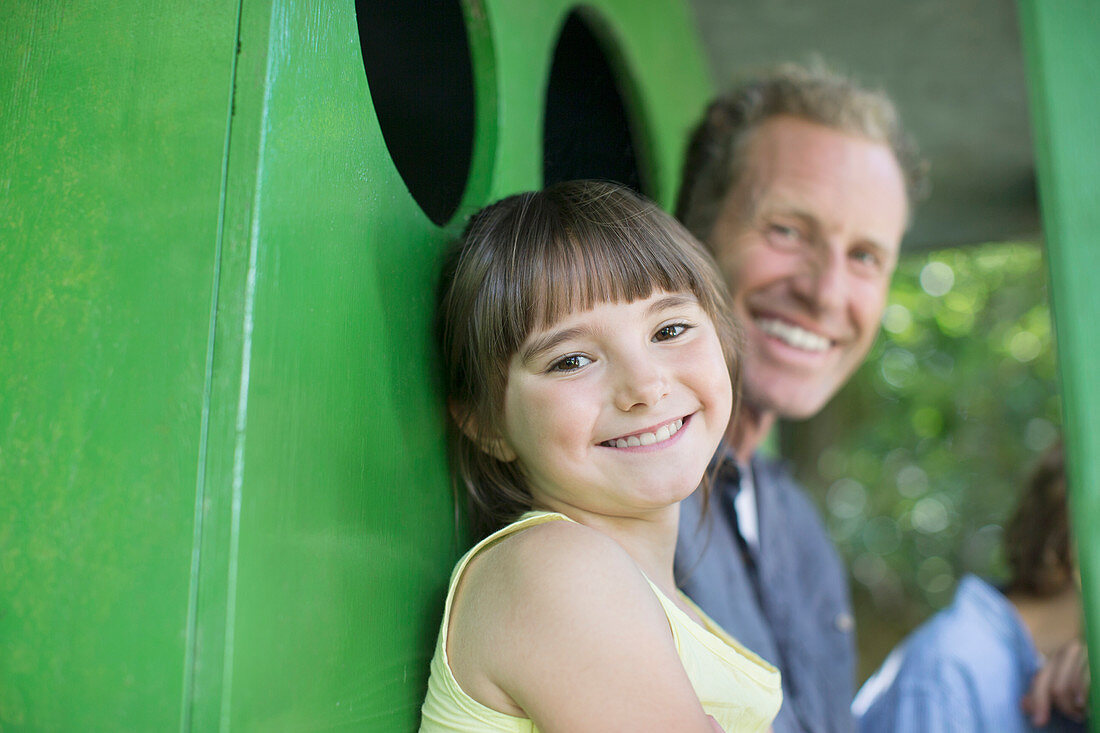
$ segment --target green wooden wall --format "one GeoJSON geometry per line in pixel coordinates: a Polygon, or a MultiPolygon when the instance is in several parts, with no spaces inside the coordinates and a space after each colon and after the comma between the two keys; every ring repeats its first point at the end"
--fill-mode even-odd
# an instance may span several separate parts
{"type": "MultiPolygon", "coordinates": [[[[1100,139],[1097,134],[1100,105],[1097,84],[1100,79],[1100,4],[1092,0],[1020,0],[1019,6],[1026,57],[1042,216],[1051,273],[1052,297],[1058,343],[1071,494],[1070,502],[1079,558],[1086,615],[1086,631],[1091,647],[1092,711],[1095,722],[1100,698],[1100,665],[1096,643],[1100,636],[1100,538],[1095,521],[1100,515],[1100,369],[1096,368],[1100,352],[1100,288],[1095,280],[1100,268],[1100,139]]],[[[1092,721],[1092,730],[1100,730],[1100,725],[1092,721]]]]}
{"type": "Polygon", "coordinates": [[[7,3],[0,26],[0,370],[0,728],[6,730],[178,729],[190,644],[196,504],[204,459],[214,276],[218,265],[225,150],[238,20],[234,5],[210,0],[183,5],[175,13],[149,12],[142,4],[7,3]]]}
{"type": "MultiPolygon", "coordinates": [[[[389,156],[364,69],[353,1],[203,0],[166,6],[126,0],[101,6],[17,0],[0,23],[0,726],[1,730],[413,730],[449,572],[465,541],[448,482],[431,324],[438,254],[471,212],[496,197],[542,184],[542,118],[554,47],[571,5],[563,0],[471,0],[461,6],[472,63],[475,114],[470,169],[454,217],[439,227],[419,208],[389,156]]],[[[711,91],[685,9],[679,2],[590,1],[586,17],[621,85],[648,194],[671,206],[685,135],[711,91]]]]}

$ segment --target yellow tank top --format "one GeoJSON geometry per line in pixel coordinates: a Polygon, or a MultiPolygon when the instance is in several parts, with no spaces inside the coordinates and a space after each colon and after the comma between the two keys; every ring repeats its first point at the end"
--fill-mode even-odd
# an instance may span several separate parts
{"type": "MultiPolygon", "coordinates": [[[[705,711],[716,719],[727,733],[753,733],[767,730],[781,703],[781,684],[778,670],[736,641],[693,604],[695,610],[705,623],[705,629],[669,600],[650,580],[650,585],[664,609],[683,665],[705,711]]],[[[558,520],[574,521],[559,513],[530,512],[520,519],[479,542],[458,562],[452,575],[436,649],[431,664],[428,691],[422,709],[421,733],[487,732],[532,733],[538,730],[530,719],[515,717],[484,706],[466,694],[453,676],[446,654],[449,619],[456,586],[470,560],[485,548],[511,534],[541,523],[558,520]]]]}

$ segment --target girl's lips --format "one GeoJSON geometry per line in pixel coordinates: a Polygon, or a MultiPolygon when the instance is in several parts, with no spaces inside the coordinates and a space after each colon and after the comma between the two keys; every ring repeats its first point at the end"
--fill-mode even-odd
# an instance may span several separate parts
{"type": "Polygon", "coordinates": [[[659,426],[653,430],[649,430],[615,438],[602,442],[598,444],[605,447],[622,448],[648,446],[664,442],[670,439],[679,432],[685,423],[690,419],[690,415],[672,420],[659,426]]]}

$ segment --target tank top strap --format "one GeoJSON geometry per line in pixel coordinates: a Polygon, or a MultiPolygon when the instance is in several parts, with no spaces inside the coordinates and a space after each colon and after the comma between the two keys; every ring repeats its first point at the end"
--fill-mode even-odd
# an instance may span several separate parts
{"type": "Polygon", "coordinates": [[[444,611],[431,668],[428,690],[422,709],[421,733],[487,732],[500,733],[538,733],[531,719],[512,716],[485,706],[471,697],[461,688],[451,669],[447,651],[450,620],[456,590],[468,565],[478,554],[516,532],[551,521],[574,521],[563,515],[551,512],[533,511],[527,513],[515,522],[493,533],[476,544],[460,559],[451,575],[444,611]]]}

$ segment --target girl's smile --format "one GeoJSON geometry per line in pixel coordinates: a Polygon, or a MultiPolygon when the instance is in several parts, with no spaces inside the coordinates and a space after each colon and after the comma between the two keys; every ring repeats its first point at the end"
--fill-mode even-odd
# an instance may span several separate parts
{"type": "Polygon", "coordinates": [[[601,446],[618,449],[648,447],[658,445],[663,448],[668,441],[678,433],[690,415],[667,422],[654,430],[646,430],[633,434],[611,439],[600,443],[601,446]]]}
{"type": "Polygon", "coordinates": [[[510,362],[505,397],[502,443],[507,457],[516,459],[529,483],[535,506],[574,515],[586,513],[628,517],[672,506],[695,490],[728,423],[732,402],[730,377],[715,328],[693,295],[655,291],[649,297],[628,303],[602,303],[586,311],[570,314],[548,328],[531,333],[510,362]]]}

